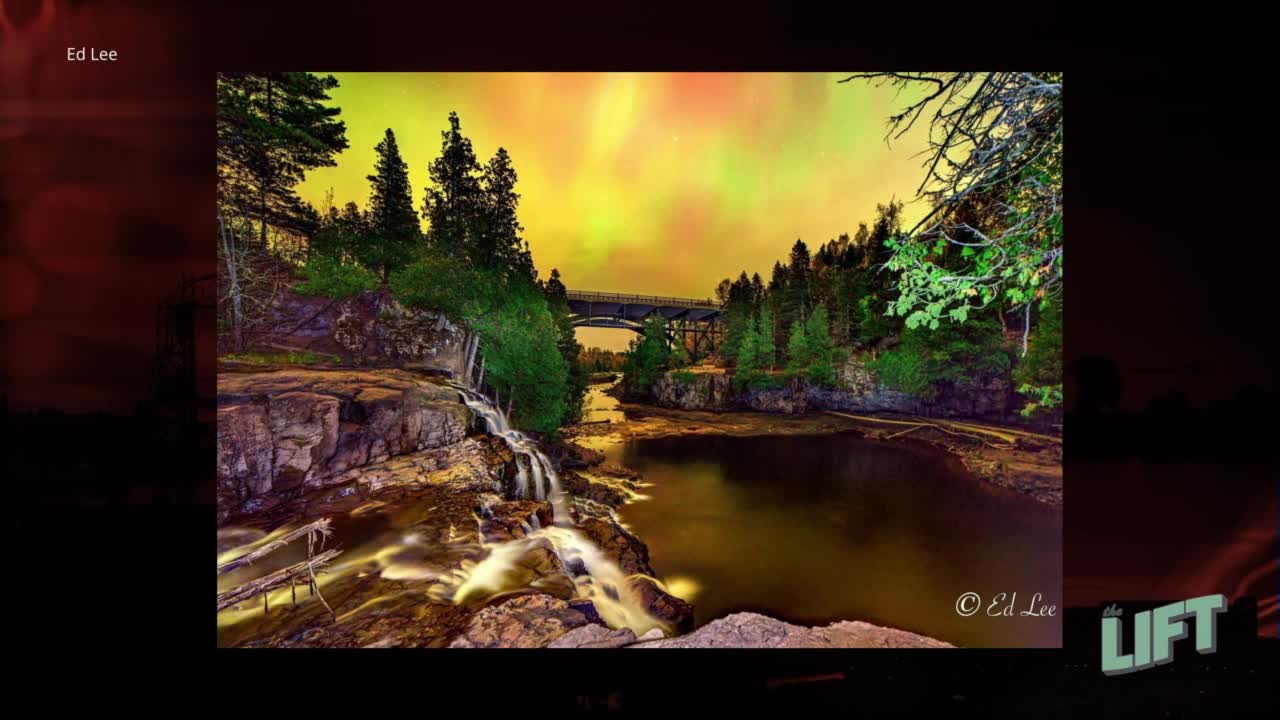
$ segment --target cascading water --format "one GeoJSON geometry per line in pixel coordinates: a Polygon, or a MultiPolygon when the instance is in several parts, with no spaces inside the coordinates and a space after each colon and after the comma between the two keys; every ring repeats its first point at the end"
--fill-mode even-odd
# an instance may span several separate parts
{"type": "MultiPolygon", "coordinates": [[[[567,496],[562,489],[554,465],[529,437],[511,427],[504,413],[476,391],[455,385],[467,406],[485,420],[489,434],[502,438],[514,455],[517,472],[514,491],[519,498],[528,498],[531,474],[534,499],[551,501],[554,523],[548,527],[538,527],[536,515],[531,519],[530,531],[526,536],[493,546],[483,560],[467,567],[450,594],[456,603],[491,598],[521,589],[511,585],[521,558],[538,544],[548,542],[565,568],[580,568],[586,572],[573,578],[577,596],[591,600],[602,619],[612,628],[627,627],[639,635],[655,627],[669,634],[669,625],[651,615],[632,582],[642,578],[661,584],[657,579],[641,575],[627,575],[574,525],[567,496]]],[[[617,518],[608,507],[610,517],[617,518]]]]}
{"type": "Polygon", "coordinates": [[[516,457],[517,472],[516,493],[520,499],[528,498],[529,480],[525,467],[526,463],[532,474],[534,499],[541,500],[549,499],[552,505],[555,524],[564,527],[573,527],[565,495],[560,486],[559,479],[552,463],[536,446],[532,440],[519,431],[511,429],[508,421],[501,409],[493,406],[481,395],[465,388],[458,388],[466,405],[484,419],[490,433],[503,439],[516,457]]]}

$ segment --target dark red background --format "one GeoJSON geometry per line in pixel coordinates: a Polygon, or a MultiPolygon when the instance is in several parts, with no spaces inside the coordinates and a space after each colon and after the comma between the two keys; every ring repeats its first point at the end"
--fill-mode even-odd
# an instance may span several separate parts
{"type": "MultiPolygon", "coordinates": [[[[406,16],[360,17],[351,10],[227,6],[198,16],[173,4],[3,0],[0,46],[0,314],[3,324],[0,375],[10,408],[128,413],[147,397],[158,303],[186,276],[214,272],[213,72],[219,69],[570,69],[574,68],[797,69],[900,67],[929,55],[930,49],[872,42],[878,23],[817,23],[797,9],[677,17],[640,9],[591,31],[571,24],[530,32],[542,16],[528,8],[498,31],[470,18],[467,33],[450,34],[463,19],[438,8],[406,16]],[[121,58],[114,64],[67,63],[66,46],[117,49],[121,58]]],[[[1256,222],[1263,199],[1250,199],[1262,169],[1230,165],[1269,135],[1259,112],[1227,113],[1221,99],[1247,96],[1247,81],[1134,48],[1127,33],[1099,39],[1100,26],[1070,41],[1051,16],[1041,19],[1043,32],[1020,46],[964,45],[966,66],[1018,66],[1067,67],[1069,232],[1073,249],[1067,305],[1067,361],[1101,355],[1114,365],[1124,386],[1119,406],[1103,419],[1075,407],[1067,423],[1064,604],[1089,605],[1112,599],[1174,599],[1215,592],[1257,598],[1261,634],[1277,633],[1277,484],[1268,438],[1256,429],[1274,423],[1276,357],[1271,349],[1274,303],[1256,295],[1270,286],[1275,244],[1256,222]],[[1226,428],[1212,444],[1190,432],[1181,417],[1226,428]],[[1249,412],[1232,415],[1220,403],[1242,396],[1249,412]]],[[[212,325],[202,327],[201,393],[212,386],[212,325]]],[[[210,523],[188,528],[198,545],[212,526],[212,507],[196,505],[210,523]]]]}

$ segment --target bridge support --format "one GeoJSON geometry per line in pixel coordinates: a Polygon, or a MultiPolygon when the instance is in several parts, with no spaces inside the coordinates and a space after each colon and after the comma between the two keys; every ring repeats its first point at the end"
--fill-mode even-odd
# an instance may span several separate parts
{"type": "Polygon", "coordinates": [[[669,339],[683,341],[693,357],[703,357],[717,351],[723,335],[718,319],[721,312],[719,305],[709,300],[703,300],[590,292],[568,291],[567,296],[575,327],[602,327],[626,329],[639,333],[643,331],[644,321],[656,313],[665,320],[669,339]]]}

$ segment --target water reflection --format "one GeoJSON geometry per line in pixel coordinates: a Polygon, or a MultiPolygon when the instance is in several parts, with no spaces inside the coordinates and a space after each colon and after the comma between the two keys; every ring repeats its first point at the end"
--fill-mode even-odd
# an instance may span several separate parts
{"type": "Polygon", "coordinates": [[[963,475],[949,458],[921,449],[868,441],[852,435],[742,437],[690,436],[633,441],[609,450],[610,459],[644,474],[651,500],[626,506],[619,513],[649,546],[652,563],[664,576],[697,587],[696,621],[699,625],[738,610],[754,610],[804,625],[856,618],[919,632],[968,647],[1060,646],[1060,618],[958,617],[953,606],[965,591],[987,596],[1017,592],[1020,607],[1038,592],[1061,608],[1061,514],[1056,510],[963,475]]]}
{"type": "Polygon", "coordinates": [[[619,408],[621,403],[614,397],[606,393],[616,385],[616,381],[612,383],[593,384],[589,386],[584,401],[584,413],[583,422],[589,423],[606,422],[621,422],[625,420],[625,415],[619,408]]]}

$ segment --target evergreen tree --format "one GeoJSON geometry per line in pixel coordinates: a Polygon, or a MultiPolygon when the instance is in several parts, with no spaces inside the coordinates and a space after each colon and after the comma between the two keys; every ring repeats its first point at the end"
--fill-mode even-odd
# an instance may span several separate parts
{"type": "Polygon", "coordinates": [[[345,262],[356,260],[357,247],[369,233],[368,219],[355,202],[348,202],[341,211],[332,208],[309,243],[310,260],[319,257],[345,262]]]}
{"type": "Polygon", "coordinates": [[[812,309],[811,300],[811,282],[812,274],[810,254],[805,243],[798,239],[791,249],[787,271],[787,284],[783,294],[780,315],[780,319],[784,325],[789,326],[796,322],[804,323],[812,309]]]}
{"type": "Polygon", "coordinates": [[[774,321],[774,314],[767,302],[762,305],[759,317],[759,327],[757,343],[758,354],[758,363],[763,369],[772,370],[776,363],[776,351],[774,321]]]}
{"type": "Polygon", "coordinates": [[[443,131],[441,155],[429,164],[429,174],[433,186],[426,189],[423,213],[429,224],[427,238],[430,245],[447,255],[465,259],[472,249],[482,216],[484,196],[478,176],[480,169],[469,139],[461,134],[459,119],[455,111],[449,114],[450,130],[443,131]]]}
{"type": "Polygon", "coordinates": [[[221,73],[217,79],[217,159],[219,204],[235,215],[257,222],[261,247],[266,248],[268,226],[308,234],[317,230],[313,211],[298,198],[293,189],[304,180],[306,172],[316,168],[336,165],[335,155],[348,147],[344,123],[336,119],[341,111],[324,103],[338,83],[333,77],[296,73],[221,73]]]}
{"type": "Polygon", "coordinates": [[[721,321],[726,329],[721,354],[732,361],[735,357],[754,311],[752,300],[752,283],[743,270],[738,279],[729,284],[727,294],[728,299],[724,307],[721,321]]]}
{"type": "Polygon", "coordinates": [[[752,317],[747,323],[740,341],[740,346],[737,353],[737,364],[733,378],[734,385],[739,388],[748,387],[755,387],[759,385],[761,373],[760,340],[760,330],[758,321],[752,317]]]}
{"type": "Polygon", "coordinates": [[[797,320],[792,323],[789,335],[787,354],[787,373],[794,377],[806,374],[811,360],[811,354],[805,326],[801,321],[797,320]]]}
{"type": "Polygon", "coordinates": [[[557,268],[553,269],[544,287],[544,292],[550,312],[556,328],[556,345],[567,367],[567,378],[564,401],[566,410],[564,421],[568,423],[576,422],[581,419],[583,403],[588,384],[588,370],[579,359],[583,349],[576,336],[567,299],[567,292],[557,268]]]}
{"type": "Polygon", "coordinates": [[[498,268],[509,276],[534,279],[536,275],[528,245],[519,235],[523,230],[517,219],[518,194],[514,191],[517,175],[508,153],[504,148],[500,148],[484,169],[481,185],[484,195],[483,213],[480,230],[473,239],[473,245],[467,253],[478,266],[498,268]]]}
{"type": "Polygon", "coordinates": [[[808,355],[808,362],[806,371],[808,379],[815,384],[829,386],[835,384],[836,376],[834,364],[834,348],[828,329],[828,315],[825,307],[819,305],[810,317],[805,327],[805,344],[808,355]]]}
{"type": "Polygon", "coordinates": [[[648,393],[661,373],[668,368],[670,352],[665,319],[659,313],[654,313],[645,318],[643,325],[643,335],[639,338],[633,339],[629,347],[624,365],[624,387],[632,396],[641,396],[648,393]]]}
{"type": "Polygon", "coordinates": [[[421,237],[419,218],[413,207],[407,165],[401,157],[393,131],[389,127],[375,149],[377,156],[374,174],[369,176],[371,190],[368,232],[355,247],[356,257],[365,267],[381,275],[384,285],[392,271],[406,265],[421,237]]]}
{"type": "Polygon", "coordinates": [[[679,336],[674,339],[671,344],[670,363],[671,368],[676,369],[686,367],[691,364],[692,359],[683,336],[679,336]]]}

